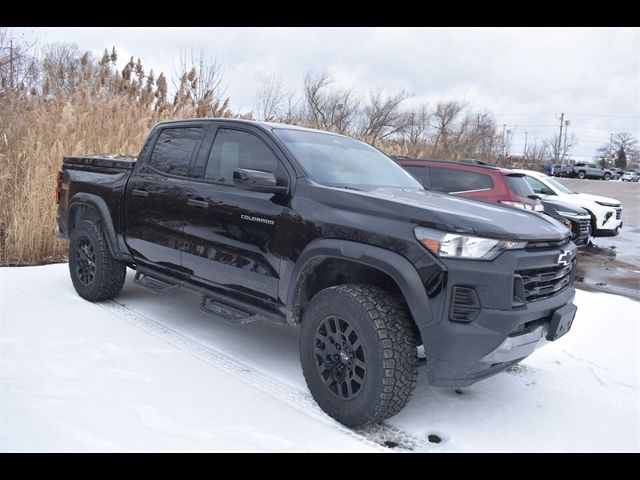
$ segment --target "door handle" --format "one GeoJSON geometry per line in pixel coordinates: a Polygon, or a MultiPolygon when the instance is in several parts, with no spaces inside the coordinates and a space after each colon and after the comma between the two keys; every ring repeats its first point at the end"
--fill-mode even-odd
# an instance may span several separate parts
{"type": "Polygon", "coordinates": [[[138,189],[134,189],[132,190],[132,194],[133,196],[142,197],[148,197],[149,195],[149,193],[147,191],[138,189]]]}
{"type": "Polygon", "coordinates": [[[194,207],[199,208],[205,209],[209,207],[209,202],[207,201],[192,199],[187,199],[187,204],[194,207]]]}

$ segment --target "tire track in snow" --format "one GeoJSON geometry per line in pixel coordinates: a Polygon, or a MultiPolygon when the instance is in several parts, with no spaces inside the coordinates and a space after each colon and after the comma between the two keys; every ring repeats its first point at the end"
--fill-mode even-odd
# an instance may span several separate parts
{"type": "Polygon", "coordinates": [[[352,430],[327,416],[316,403],[308,391],[302,391],[293,386],[236,359],[209,345],[203,343],[191,336],[178,331],[161,321],[111,300],[95,304],[128,321],[138,327],[199,358],[204,361],[225,371],[248,384],[314,418],[337,429],[379,451],[426,451],[433,449],[427,439],[412,434],[397,427],[383,423],[362,429],[352,430]],[[392,449],[388,447],[389,444],[397,446],[392,449]]]}

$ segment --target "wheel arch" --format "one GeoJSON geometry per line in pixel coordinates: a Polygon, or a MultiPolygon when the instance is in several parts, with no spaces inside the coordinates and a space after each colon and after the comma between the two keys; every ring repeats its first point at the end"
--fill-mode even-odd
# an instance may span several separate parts
{"type": "Polygon", "coordinates": [[[72,199],[69,206],[67,220],[67,227],[69,237],[80,222],[86,220],[94,220],[100,222],[104,232],[111,255],[117,259],[123,259],[125,257],[119,247],[117,238],[110,212],[106,203],[102,198],[96,195],[82,192],[76,194],[72,199]]]}
{"type": "Polygon", "coordinates": [[[424,286],[415,268],[405,257],[384,248],[352,241],[332,239],[320,239],[314,241],[306,247],[300,256],[292,273],[286,295],[287,313],[287,322],[291,324],[299,324],[305,309],[314,294],[326,287],[347,283],[366,283],[400,293],[407,306],[413,322],[418,329],[424,324],[434,320],[424,286]]]}

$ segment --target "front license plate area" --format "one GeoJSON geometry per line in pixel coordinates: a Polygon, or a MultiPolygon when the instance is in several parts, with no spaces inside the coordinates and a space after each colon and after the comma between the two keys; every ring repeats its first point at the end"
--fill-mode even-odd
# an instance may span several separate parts
{"type": "Polygon", "coordinates": [[[560,308],[554,312],[550,323],[549,330],[546,337],[548,341],[553,341],[559,338],[568,332],[573,322],[577,309],[576,305],[571,304],[560,308]]]}

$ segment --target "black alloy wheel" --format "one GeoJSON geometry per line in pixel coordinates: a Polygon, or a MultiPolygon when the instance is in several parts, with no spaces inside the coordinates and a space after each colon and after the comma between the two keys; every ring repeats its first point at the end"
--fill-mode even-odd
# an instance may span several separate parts
{"type": "Polygon", "coordinates": [[[81,283],[86,286],[90,285],[94,280],[96,269],[96,257],[95,250],[90,240],[86,237],[82,237],[78,242],[75,249],[76,271],[77,276],[81,283]]]}
{"type": "Polygon", "coordinates": [[[318,326],[315,333],[314,346],[315,366],[326,387],[337,396],[344,400],[350,400],[357,396],[361,390],[366,378],[366,361],[363,348],[358,334],[354,327],[345,319],[336,315],[329,315],[318,326]]]}

